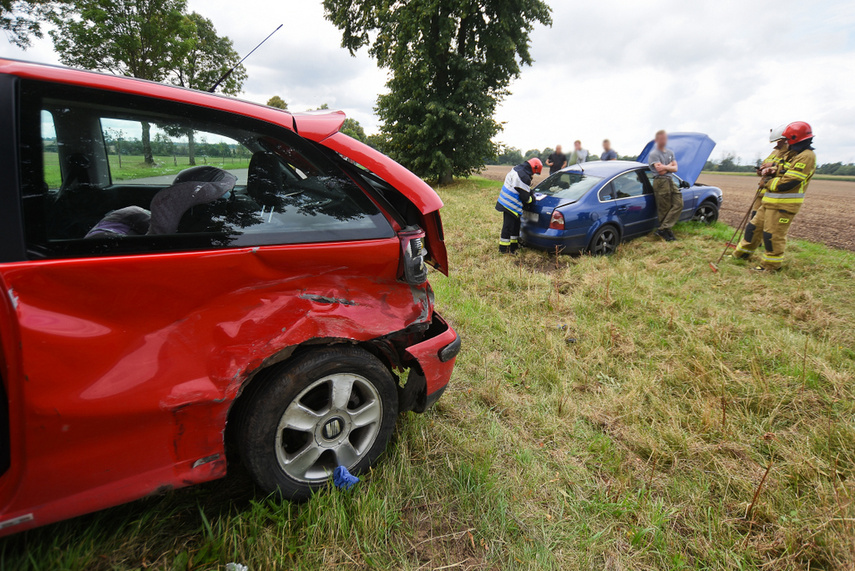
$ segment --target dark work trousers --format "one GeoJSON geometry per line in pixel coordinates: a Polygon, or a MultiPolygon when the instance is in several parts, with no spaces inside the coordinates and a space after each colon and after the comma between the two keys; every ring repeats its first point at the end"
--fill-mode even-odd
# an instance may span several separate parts
{"type": "Polygon", "coordinates": [[[519,247],[519,237],[521,225],[521,218],[508,210],[503,208],[503,222],[499,246],[499,252],[503,254],[508,253],[515,253],[519,247]]]}

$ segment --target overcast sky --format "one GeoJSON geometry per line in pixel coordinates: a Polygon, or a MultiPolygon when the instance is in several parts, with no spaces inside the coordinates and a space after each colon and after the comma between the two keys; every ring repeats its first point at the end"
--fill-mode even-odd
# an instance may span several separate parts
{"type": "MultiPolygon", "coordinates": [[[[585,147],[598,154],[602,138],[609,137],[620,154],[637,154],[657,129],[703,131],[718,142],[713,158],[732,151],[748,163],[769,152],[768,129],[782,123],[803,119],[813,125],[819,162],[855,162],[855,2],[849,0],[810,2],[790,0],[710,1],[660,0],[628,1],[596,0],[592,2],[553,1],[553,27],[536,27],[532,37],[533,63],[511,87],[512,93],[500,108],[497,119],[507,124],[497,140],[524,150],[581,140],[585,147]]],[[[232,38],[239,52],[246,53],[281,22],[286,26],[249,60],[244,98],[261,102],[278,93],[294,111],[328,103],[360,121],[369,133],[378,130],[373,108],[377,95],[383,91],[386,75],[364,51],[353,58],[340,47],[340,33],[324,19],[321,2],[301,0],[189,0],[190,8],[212,19],[219,32],[232,38]]],[[[47,38],[24,53],[0,39],[0,55],[52,63],[58,61],[47,38]]]]}

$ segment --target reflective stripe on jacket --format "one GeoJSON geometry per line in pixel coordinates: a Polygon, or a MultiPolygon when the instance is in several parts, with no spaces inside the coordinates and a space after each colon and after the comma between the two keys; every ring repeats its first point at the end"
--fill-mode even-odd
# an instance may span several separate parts
{"type": "Polygon", "coordinates": [[[528,204],[532,201],[530,185],[532,180],[533,174],[531,171],[531,167],[528,163],[524,163],[515,167],[507,175],[498,199],[498,205],[519,217],[522,213],[524,204],[528,204]]]}
{"type": "Polygon", "coordinates": [[[763,203],[770,204],[802,204],[810,181],[816,172],[816,156],[813,150],[807,149],[795,155],[790,153],[784,157],[778,175],[770,180],[765,187],[767,191],[763,198],[763,203]]]}

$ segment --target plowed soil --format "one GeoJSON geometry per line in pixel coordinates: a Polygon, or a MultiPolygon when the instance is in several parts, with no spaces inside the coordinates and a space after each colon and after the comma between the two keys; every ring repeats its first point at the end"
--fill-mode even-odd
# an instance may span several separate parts
{"type": "MultiPolygon", "coordinates": [[[[843,181],[813,180],[810,185],[806,201],[793,223],[790,233],[791,237],[822,243],[833,247],[855,251],[855,209],[847,209],[855,199],[855,182],[843,181]]],[[[721,213],[721,220],[734,227],[740,223],[756,191],[757,177],[704,174],[699,179],[700,183],[720,187],[724,193],[724,200],[721,213]]],[[[503,180],[509,168],[502,166],[489,166],[481,173],[484,177],[493,180],[503,180]]]]}

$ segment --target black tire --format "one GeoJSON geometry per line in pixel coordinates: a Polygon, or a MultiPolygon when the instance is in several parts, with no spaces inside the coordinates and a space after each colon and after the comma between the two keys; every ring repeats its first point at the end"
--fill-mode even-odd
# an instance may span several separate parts
{"type": "Polygon", "coordinates": [[[611,225],[605,225],[598,230],[593,237],[590,244],[589,249],[590,254],[597,256],[606,256],[614,254],[616,252],[621,241],[620,233],[618,229],[611,225]]]}
{"type": "Polygon", "coordinates": [[[711,201],[705,201],[696,210],[692,220],[696,222],[707,224],[713,224],[719,219],[719,206],[715,203],[711,201]]]}
{"type": "Polygon", "coordinates": [[[257,484],[268,493],[276,493],[287,500],[305,500],[316,490],[325,486],[337,465],[342,464],[352,473],[359,474],[374,464],[386,447],[393,434],[398,412],[396,384],[390,372],[379,359],[364,350],[350,346],[324,348],[300,355],[264,380],[243,406],[236,436],[240,457],[257,484]],[[371,424],[359,424],[372,419],[371,424]]]}

